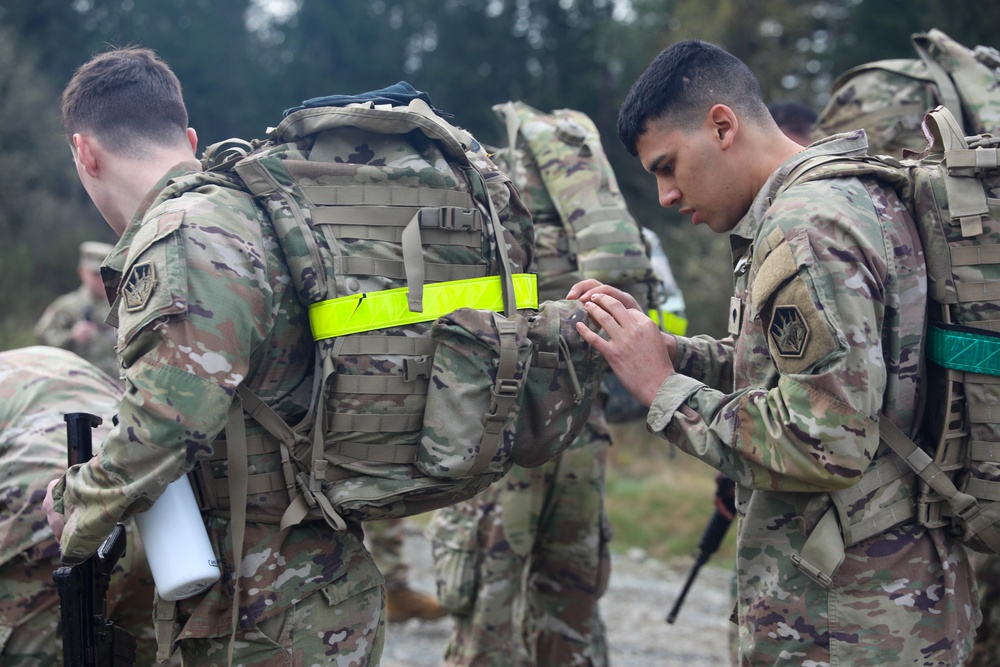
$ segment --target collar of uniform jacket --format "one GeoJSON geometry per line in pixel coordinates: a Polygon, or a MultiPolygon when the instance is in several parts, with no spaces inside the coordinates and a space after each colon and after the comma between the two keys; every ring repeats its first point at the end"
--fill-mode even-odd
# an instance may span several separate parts
{"type": "Polygon", "coordinates": [[[732,234],[750,241],[755,237],[758,228],[771,204],[772,199],[791,171],[807,158],[818,155],[867,156],[868,144],[864,130],[859,130],[829,136],[814,143],[785,162],[770,176],[756,196],[748,212],[733,230],[732,234]]]}

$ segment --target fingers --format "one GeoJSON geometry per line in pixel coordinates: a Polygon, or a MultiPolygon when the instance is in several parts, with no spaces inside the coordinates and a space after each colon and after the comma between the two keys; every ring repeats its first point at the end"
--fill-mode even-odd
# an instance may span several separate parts
{"type": "Polygon", "coordinates": [[[577,299],[584,300],[584,296],[588,293],[600,287],[603,284],[595,279],[586,279],[586,280],[579,282],[572,286],[566,297],[569,300],[573,300],[577,299]]]}
{"type": "Polygon", "coordinates": [[[64,516],[53,509],[53,505],[52,488],[59,482],[58,478],[51,481],[47,487],[46,495],[43,501],[43,507],[45,511],[47,519],[56,539],[60,541],[64,526],[64,516]]]}

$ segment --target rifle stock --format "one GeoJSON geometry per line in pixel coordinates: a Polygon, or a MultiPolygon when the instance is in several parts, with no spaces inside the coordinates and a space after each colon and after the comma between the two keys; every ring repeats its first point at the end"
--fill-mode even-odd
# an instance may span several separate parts
{"type": "MultiPolygon", "coordinates": [[[[65,667],[131,667],[135,664],[136,644],[134,637],[111,621],[107,614],[107,595],[112,571],[127,547],[124,524],[119,523],[97,552],[78,565],[60,567],[52,574],[60,595],[60,616],[63,639],[63,660],[65,667]]],[[[98,417],[84,413],[65,414],[70,466],[85,462],[92,457],[92,429],[103,421],[98,417]]]]}

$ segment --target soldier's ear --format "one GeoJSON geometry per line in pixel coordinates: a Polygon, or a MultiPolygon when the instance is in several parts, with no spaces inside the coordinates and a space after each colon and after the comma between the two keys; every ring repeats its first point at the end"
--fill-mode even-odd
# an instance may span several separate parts
{"type": "Polygon", "coordinates": [[[92,178],[96,178],[99,171],[98,151],[95,149],[94,140],[88,136],[80,133],[75,133],[73,136],[74,155],[78,165],[86,174],[92,178]]]}

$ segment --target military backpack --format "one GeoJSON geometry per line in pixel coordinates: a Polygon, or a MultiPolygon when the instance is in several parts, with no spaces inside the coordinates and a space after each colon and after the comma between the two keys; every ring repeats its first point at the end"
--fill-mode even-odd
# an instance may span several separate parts
{"type": "Polygon", "coordinates": [[[807,160],[792,173],[781,188],[816,179],[843,177],[873,177],[892,186],[916,222],[927,266],[929,315],[925,347],[927,351],[920,389],[925,413],[912,432],[906,434],[882,415],[879,421],[882,449],[856,485],[831,493],[833,507],[812,532],[795,564],[826,586],[843,557],[845,548],[895,526],[915,520],[929,528],[944,528],[972,550],[1000,554],[1000,198],[1000,138],[987,134],[966,137],[956,117],[942,105],[927,114],[921,128],[930,143],[920,155],[900,160],[886,156],[851,158],[828,156],[807,160]],[[878,494],[895,487],[897,503],[879,502],[878,494]]]}
{"type": "Polygon", "coordinates": [[[557,455],[572,442],[585,423],[605,362],[576,332],[575,322],[589,320],[578,302],[550,301],[539,306],[534,275],[528,272],[532,258],[532,223],[508,177],[495,166],[472,135],[446,121],[420,92],[402,83],[364,96],[316,98],[289,112],[264,140],[223,142],[207,149],[199,179],[215,178],[252,194],[273,225],[300,300],[307,306],[316,349],[317,371],[311,411],[302,424],[288,425],[242,385],[225,433],[229,478],[209,479],[211,470],[203,465],[200,482],[238,522],[246,495],[272,494],[282,528],[308,518],[323,518],[337,530],[351,521],[404,517],[467,499],[506,473],[512,463],[536,465],[557,455]],[[244,471],[247,448],[279,449],[282,459],[282,479],[260,480],[244,471]],[[242,411],[269,432],[276,445],[258,444],[246,435],[242,411]]]}
{"type": "Polygon", "coordinates": [[[994,47],[979,46],[969,50],[938,29],[912,35],[912,43],[919,58],[882,60],[861,65],[842,73],[834,82],[830,98],[816,121],[816,133],[823,136],[860,128],[865,129],[870,145],[885,154],[900,157],[903,150],[922,151],[927,143],[919,131],[925,112],[939,105],[947,106],[966,135],[997,131],[1000,124],[1000,54],[994,47]]]}

